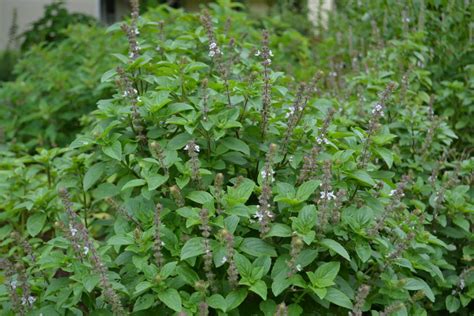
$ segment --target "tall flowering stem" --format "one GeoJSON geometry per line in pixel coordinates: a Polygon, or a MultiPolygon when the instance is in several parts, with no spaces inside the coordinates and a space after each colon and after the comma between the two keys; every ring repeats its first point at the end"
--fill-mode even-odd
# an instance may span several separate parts
{"type": "Polygon", "coordinates": [[[209,49],[209,56],[213,59],[224,82],[228,102],[228,106],[231,107],[232,105],[230,96],[229,79],[228,81],[229,71],[226,66],[223,59],[223,55],[222,51],[218,45],[215,35],[214,30],[212,23],[212,18],[207,10],[203,10],[201,17],[201,22],[206,31],[208,37],[209,49]]]}
{"type": "Polygon", "coordinates": [[[384,111],[386,103],[395,88],[395,83],[391,82],[387,86],[385,90],[381,94],[379,100],[373,108],[371,112],[371,116],[367,133],[367,136],[364,142],[362,151],[359,162],[358,164],[360,168],[364,168],[367,164],[370,157],[369,148],[372,142],[372,138],[377,130],[379,126],[380,119],[384,116],[384,111]]]}
{"type": "Polygon", "coordinates": [[[349,312],[349,316],[362,316],[362,309],[366,299],[370,291],[370,286],[366,284],[361,284],[358,288],[355,300],[355,303],[351,312],[349,312]]]}
{"type": "Polygon", "coordinates": [[[401,199],[405,196],[404,192],[407,185],[410,180],[410,177],[405,175],[402,179],[398,184],[396,188],[390,192],[391,199],[389,203],[385,208],[381,216],[376,220],[376,224],[374,226],[369,232],[369,236],[374,236],[378,234],[380,230],[384,228],[385,223],[387,219],[399,205],[401,201],[401,199]]]}
{"type": "Polygon", "coordinates": [[[301,183],[308,179],[314,178],[317,168],[317,159],[323,147],[322,146],[329,143],[327,136],[328,130],[335,113],[335,109],[330,109],[325,119],[322,127],[319,134],[314,143],[310,153],[304,157],[304,161],[303,166],[300,171],[300,174],[298,178],[298,183],[301,183]]]}
{"type": "Polygon", "coordinates": [[[234,247],[234,237],[228,230],[224,229],[222,232],[222,236],[224,240],[227,252],[226,251],[226,256],[223,261],[229,264],[227,271],[228,279],[229,283],[232,288],[236,288],[238,284],[238,278],[239,276],[234,257],[235,252],[234,247]]]}
{"type": "Polygon", "coordinates": [[[124,217],[138,227],[138,228],[142,228],[141,224],[134,218],[129,214],[125,208],[112,198],[107,198],[106,201],[108,204],[112,206],[115,211],[119,214],[124,217]]]}
{"type": "Polygon", "coordinates": [[[169,173],[168,167],[166,166],[165,161],[165,157],[163,149],[158,142],[154,141],[153,140],[150,144],[151,151],[152,153],[157,159],[160,165],[160,166],[164,171],[165,175],[168,175],[169,173]]]}
{"type": "Polygon", "coordinates": [[[288,306],[283,302],[278,305],[277,306],[274,316],[288,316],[288,306]]]}
{"type": "Polygon", "coordinates": [[[181,191],[177,185],[174,185],[170,187],[170,193],[171,195],[178,207],[183,207],[185,204],[185,202],[181,191]]]}
{"type": "Polygon", "coordinates": [[[4,259],[2,258],[0,262],[0,268],[4,271],[5,279],[5,285],[8,291],[12,308],[16,315],[22,316],[26,314],[25,306],[22,305],[17,290],[18,285],[18,281],[13,278],[16,273],[13,263],[8,259],[4,259]]]}
{"type": "Polygon", "coordinates": [[[205,251],[204,256],[204,269],[209,284],[213,292],[217,292],[217,288],[215,280],[215,275],[212,269],[213,257],[211,248],[210,241],[211,228],[209,224],[209,214],[208,209],[202,208],[200,212],[200,217],[201,223],[200,228],[204,241],[204,247],[205,251]]]}
{"type": "Polygon", "coordinates": [[[222,173],[218,173],[215,177],[214,182],[214,195],[216,199],[216,202],[217,212],[220,213],[222,212],[222,204],[223,196],[224,192],[223,191],[224,175],[222,173]]]}
{"type": "Polygon", "coordinates": [[[189,158],[190,156],[191,176],[192,180],[195,182],[198,187],[201,187],[202,183],[201,175],[200,174],[199,170],[200,166],[200,162],[198,156],[200,151],[200,147],[196,144],[194,140],[190,140],[187,144],[184,149],[187,151],[189,158]]]}
{"type": "Polygon", "coordinates": [[[137,141],[143,146],[146,145],[147,141],[145,128],[140,114],[138,108],[138,103],[140,100],[137,89],[134,88],[131,81],[129,77],[122,68],[118,67],[117,72],[120,78],[119,81],[119,85],[123,91],[123,96],[129,100],[131,107],[131,127],[136,136],[137,141]]]}
{"type": "Polygon", "coordinates": [[[318,204],[319,216],[319,230],[324,231],[328,223],[329,205],[330,201],[336,199],[336,197],[333,192],[331,182],[332,178],[332,174],[331,167],[332,164],[330,160],[325,160],[323,167],[323,176],[321,186],[320,196],[316,203],[318,204]]]}
{"type": "MultiPolygon", "coordinates": [[[[68,192],[66,189],[60,189],[59,193],[69,219],[71,231],[71,235],[78,235],[82,243],[84,256],[88,256],[90,253],[90,259],[95,272],[99,274],[101,287],[102,287],[104,296],[107,302],[111,305],[114,315],[128,315],[122,305],[119,297],[113,288],[107,276],[107,268],[102,261],[90,237],[87,229],[81,221],[73,209],[73,205],[68,192]]],[[[72,244],[75,241],[71,240],[72,244]]]]}
{"type": "Polygon", "coordinates": [[[161,228],[162,224],[161,219],[161,214],[163,210],[163,206],[159,203],[158,202],[155,208],[154,225],[155,230],[154,235],[154,243],[153,247],[155,260],[156,263],[158,268],[162,267],[164,261],[162,252],[163,242],[161,239],[161,228]]]}
{"type": "Polygon", "coordinates": [[[296,264],[296,261],[303,248],[304,244],[302,239],[295,233],[293,233],[292,240],[291,239],[290,259],[287,263],[288,266],[290,270],[288,274],[289,277],[298,272],[301,271],[301,266],[296,264]]]}
{"type": "Polygon", "coordinates": [[[255,216],[258,220],[260,224],[260,234],[262,238],[268,233],[269,229],[269,224],[274,217],[272,210],[271,212],[272,192],[272,183],[274,180],[274,172],[272,166],[275,155],[277,149],[277,145],[271,144],[267,153],[264,167],[261,172],[262,180],[262,189],[261,193],[259,197],[259,203],[258,210],[255,216]]]}
{"type": "Polygon", "coordinates": [[[262,36],[262,50],[257,51],[256,56],[261,56],[262,60],[263,72],[263,83],[262,102],[262,106],[261,113],[262,119],[261,134],[263,139],[265,139],[268,127],[270,117],[271,99],[271,88],[270,73],[271,57],[273,57],[273,53],[269,48],[269,34],[267,30],[264,30],[262,36]]]}

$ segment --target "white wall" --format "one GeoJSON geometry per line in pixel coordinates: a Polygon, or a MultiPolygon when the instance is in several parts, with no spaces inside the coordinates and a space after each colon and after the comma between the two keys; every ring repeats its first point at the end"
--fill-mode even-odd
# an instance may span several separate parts
{"type": "MultiPolygon", "coordinates": [[[[43,16],[44,9],[44,5],[54,2],[54,0],[0,0],[0,51],[7,47],[9,31],[12,23],[13,9],[17,8],[17,14],[18,34],[23,32],[29,28],[30,23],[31,23],[43,16]]],[[[65,0],[66,8],[71,12],[77,12],[87,14],[99,18],[100,14],[99,0],[65,0]]]]}

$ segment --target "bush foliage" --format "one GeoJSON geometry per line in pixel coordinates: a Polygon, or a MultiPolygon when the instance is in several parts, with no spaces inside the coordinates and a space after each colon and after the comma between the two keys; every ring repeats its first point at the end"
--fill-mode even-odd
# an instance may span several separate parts
{"type": "MultiPolygon", "coordinates": [[[[222,1],[197,14],[160,6],[140,17],[134,0],[131,20],[111,26],[103,36],[100,29],[80,27],[69,30],[73,36],[52,49],[34,48],[18,67],[18,81],[1,86],[2,102],[23,102],[1,110],[1,122],[7,122],[1,162],[0,194],[3,285],[0,289],[0,298],[5,315],[55,315],[237,315],[247,313],[259,315],[424,315],[468,314],[474,294],[472,214],[474,161],[462,144],[472,144],[470,137],[458,141],[456,116],[446,114],[444,110],[472,103],[467,81],[453,86],[448,84],[451,61],[436,61],[426,39],[435,37],[437,30],[425,18],[423,31],[411,27],[415,20],[405,20],[409,30],[378,38],[378,20],[372,19],[373,38],[367,36],[364,22],[353,26],[350,46],[337,39],[341,26],[316,35],[304,35],[283,22],[270,19],[254,20],[241,10],[241,4],[222,1]],[[53,147],[76,134],[69,146],[53,147]],[[438,87],[458,89],[454,96],[438,87]],[[38,107],[51,116],[38,115],[38,107]],[[41,63],[42,56],[50,56],[50,61],[41,63]],[[75,128],[81,115],[82,129],[75,128]],[[65,69],[62,76],[53,73],[65,69]]],[[[366,21],[365,13],[381,13],[393,19],[400,12],[387,6],[374,6],[342,8],[334,17],[353,16],[366,21]]],[[[464,18],[467,10],[462,2],[447,13],[446,20],[464,18]]],[[[427,11],[425,17],[440,10],[431,3],[416,8],[427,11]]]]}

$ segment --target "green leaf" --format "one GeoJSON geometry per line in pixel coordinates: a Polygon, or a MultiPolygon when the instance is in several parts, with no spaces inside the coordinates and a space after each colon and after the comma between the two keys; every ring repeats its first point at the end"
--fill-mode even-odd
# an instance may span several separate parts
{"type": "Polygon", "coordinates": [[[232,150],[241,152],[247,155],[250,155],[250,149],[248,145],[244,142],[236,138],[232,137],[228,137],[224,139],[222,139],[222,141],[224,146],[229,149],[232,150]]]}
{"type": "Polygon", "coordinates": [[[324,299],[327,293],[328,289],[326,288],[319,288],[312,286],[311,285],[311,290],[322,300],[324,299]]]}
{"type": "Polygon", "coordinates": [[[352,309],[353,307],[352,303],[349,297],[341,291],[335,288],[329,288],[327,293],[324,299],[332,303],[337,305],[348,309],[352,309]]]}
{"type": "Polygon", "coordinates": [[[265,256],[270,256],[274,257],[278,256],[274,248],[269,244],[262,240],[258,238],[251,237],[249,238],[245,238],[242,243],[240,247],[240,250],[248,254],[256,257],[265,256]]]}
{"type": "Polygon", "coordinates": [[[407,278],[405,283],[404,288],[408,290],[421,290],[425,293],[426,297],[432,301],[433,302],[435,301],[435,297],[434,294],[428,284],[424,281],[420,279],[411,278],[407,278]]]}
{"type": "Polygon", "coordinates": [[[393,164],[393,152],[388,149],[380,147],[375,149],[376,153],[384,160],[388,167],[389,168],[391,168],[393,164]]]}
{"type": "Polygon", "coordinates": [[[247,295],[247,290],[245,289],[239,289],[241,290],[233,291],[228,294],[225,300],[226,302],[226,312],[230,311],[238,307],[245,299],[247,295]]]}
{"type": "Polygon", "coordinates": [[[101,177],[104,171],[104,164],[102,163],[97,163],[89,168],[84,177],[83,182],[83,187],[84,191],[88,191],[101,177]]]}
{"type": "Polygon", "coordinates": [[[181,298],[179,293],[176,289],[172,288],[169,288],[164,291],[159,293],[158,294],[158,298],[167,306],[171,309],[179,313],[182,309],[182,303],[181,298]]]}
{"type": "Polygon", "coordinates": [[[225,312],[227,308],[227,304],[225,299],[222,295],[218,294],[215,294],[213,295],[207,299],[207,302],[209,306],[215,309],[219,309],[225,312]]]}
{"type": "Polygon", "coordinates": [[[272,291],[275,297],[279,295],[286,289],[291,285],[291,281],[288,278],[287,279],[285,274],[283,274],[283,275],[276,278],[274,280],[272,284],[272,291]]]}
{"type": "Polygon", "coordinates": [[[249,289],[251,291],[257,294],[264,300],[268,299],[267,298],[267,287],[266,283],[262,280],[258,280],[257,282],[252,285],[249,289]]]}
{"type": "Polygon", "coordinates": [[[214,200],[213,199],[212,195],[207,192],[203,191],[194,191],[189,194],[185,197],[197,203],[201,204],[205,204],[210,202],[214,200]]]}
{"type": "Polygon", "coordinates": [[[85,275],[82,280],[83,285],[85,290],[90,293],[95,287],[98,284],[100,280],[99,276],[94,274],[88,274],[90,275],[85,275]]]}
{"type": "Polygon", "coordinates": [[[448,295],[446,298],[445,302],[447,310],[450,312],[448,313],[453,313],[457,311],[460,307],[461,304],[460,303],[459,299],[451,295],[448,295]]]}
{"type": "Polygon", "coordinates": [[[117,73],[116,69],[111,69],[103,74],[100,80],[101,83],[107,82],[108,81],[117,74],[117,73]]]}
{"type": "Polygon", "coordinates": [[[168,176],[158,175],[154,175],[150,177],[146,179],[146,180],[148,184],[148,190],[150,191],[154,190],[163,184],[168,180],[168,176]]]}
{"type": "Polygon", "coordinates": [[[307,273],[313,285],[320,288],[328,287],[334,285],[334,280],[339,272],[340,266],[340,262],[329,262],[323,264],[317,268],[314,274],[307,273]]]}
{"type": "Polygon", "coordinates": [[[116,160],[121,161],[122,157],[122,147],[120,142],[118,141],[114,141],[112,144],[102,147],[103,152],[108,156],[116,160]]]}
{"type": "Polygon", "coordinates": [[[375,181],[374,181],[366,171],[362,170],[358,170],[352,173],[348,173],[348,176],[355,179],[364,184],[372,187],[376,185],[375,181]]]}
{"type": "Polygon", "coordinates": [[[145,291],[152,287],[154,285],[151,282],[147,281],[143,281],[143,282],[138,283],[135,288],[135,292],[134,295],[138,295],[143,293],[145,291]]]}
{"type": "Polygon", "coordinates": [[[136,187],[145,185],[146,183],[146,181],[142,179],[134,179],[129,181],[122,187],[121,191],[122,190],[123,191],[127,189],[136,187]]]}
{"type": "Polygon", "coordinates": [[[357,254],[361,260],[363,262],[367,262],[370,257],[371,257],[372,251],[371,247],[370,246],[367,242],[363,241],[360,241],[356,243],[355,249],[357,254]]]}
{"type": "Polygon", "coordinates": [[[204,241],[202,237],[195,237],[188,240],[183,247],[181,251],[181,260],[185,260],[199,255],[204,254],[205,250],[204,245],[204,241]]]}
{"type": "Polygon", "coordinates": [[[145,295],[138,297],[138,298],[135,302],[133,309],[133,312],[135,312],[148,309],[154,304],[155,300],[153,295],[151,294],[145,294],[145,295]]]}
{"type": "Polygon", "coordinates": [[[33,237],[40,233],[43,228],[47,218],[46,214],[42,213],[36,213],[31,216],[28,217],[27,224],[27,230],[29,234],[33,237]]]}
{"type": "Polygon", "coordinates": [[[350,257],[348,253],[344,247],[341,244],[334,240],[330,239],[325,239],[321,241],[321,244],[340,255],[347,260],[350,261],[350,257]]]}
{"type": "Polygon", "coordinates": [[[321,182],[317,180],[309,180],[311,181],[304,182],[298,189],[296,195],[296,199],[300,201],[301,202],[306,201],[315,191],[320,184],[321,182]]]}
{"type": "Polygon", "coordinates": [[[117,245],[130,245],[134,243],[134,239],[130,236],[118,235],[114,235],[116,236],[112,236],[107,242],[107,244],[116,246],[117,245]]]}
{"type": "Polygon", "coordinates": [[[265,236],[270,237],[290,237],[292,234],[292,230],[290,226],[283,224],[277,223],[272,225],[270,230],[268,234],[265,236]]]}

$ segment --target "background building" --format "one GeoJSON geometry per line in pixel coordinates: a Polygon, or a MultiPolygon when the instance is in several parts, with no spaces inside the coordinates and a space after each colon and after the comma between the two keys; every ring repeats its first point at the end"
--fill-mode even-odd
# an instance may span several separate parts
{"type": "MultiPolygon", "coordinates": [[[[14,10],[16,9],[17,13],[17,34],[21,34],[29,28],[30,24],[43,16],[44,6],[58,0],[0,0],[0,51],[6,48],[9,40],[9,31],[13,21],[14,10]]],[[[106,24],[111,24],[121,19],[124,15],[128,13],[128,4],[129,0],[65,0],[65,4],[68,11],[86,14],[92,16],[106,24]]],[[[324,24],[326,14],[318,15],[318,9],[328,10],[332,9],[334,0],[300,0],[307,1],[309,12],[309,17],[316,23],[317,18],[321,16],[324,24]]],[[[276,3],[280,0],[243,0],[254,13],[265,14],[272,4],[276,3]]],[[[190,10],[198,10],[200,5],[206,3],[213,1],[211,0],[164,0],[156,2],[167,2],[176,7],[184,7],[190,10]]]]}

